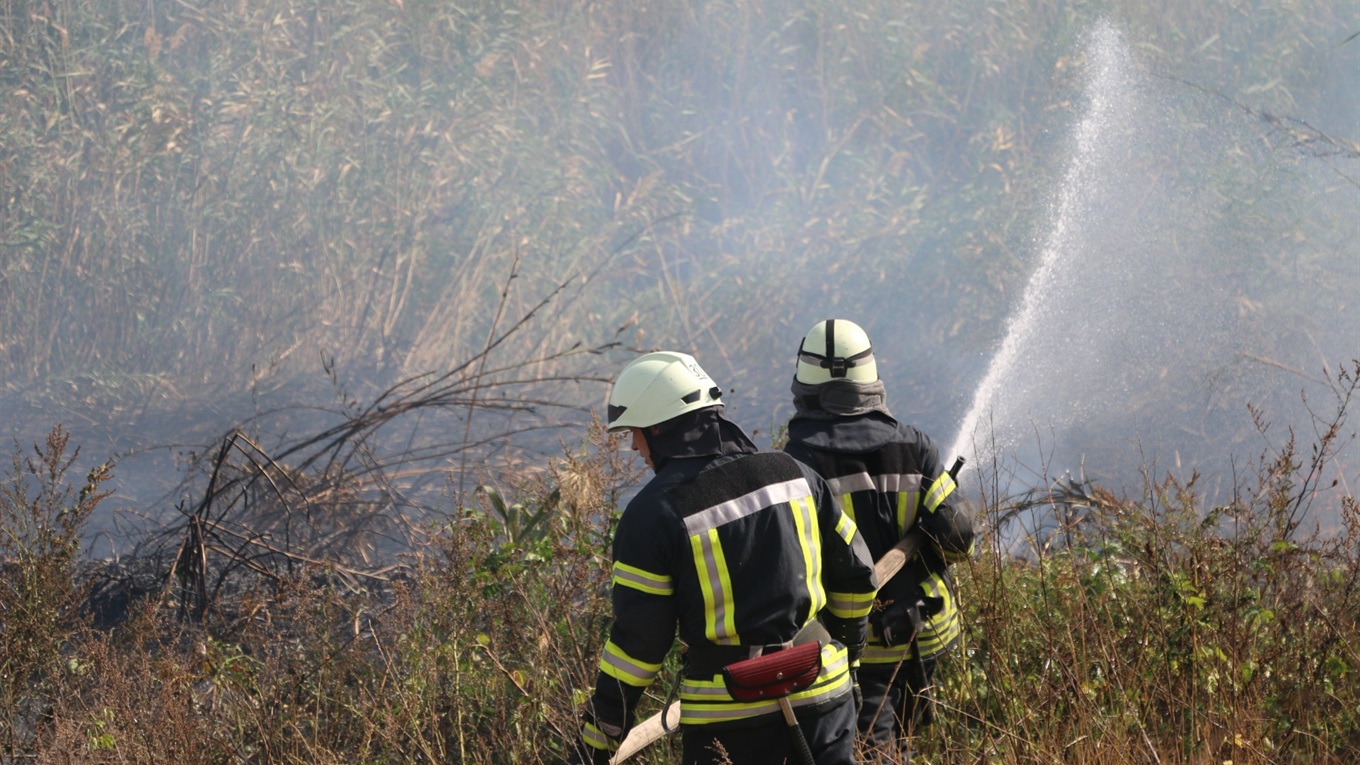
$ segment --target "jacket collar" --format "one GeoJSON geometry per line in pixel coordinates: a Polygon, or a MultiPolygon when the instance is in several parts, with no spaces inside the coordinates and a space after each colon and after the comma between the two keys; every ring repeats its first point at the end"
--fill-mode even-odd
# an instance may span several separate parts
{"type": "Polygon", "coordinates": [[[721,415],[721,407],[710,407],[683,414],[659,425],[660,433],[653,434],[649,428],[641,429],[647,442],[654,469],[659,472],[671,459],[680,458],[756,453],[758,449],[741,428],[721,415]]]}

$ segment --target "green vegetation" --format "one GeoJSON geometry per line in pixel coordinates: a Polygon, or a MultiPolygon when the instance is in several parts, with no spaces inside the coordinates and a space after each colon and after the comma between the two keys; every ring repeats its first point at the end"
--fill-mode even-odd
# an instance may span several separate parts
{"type": "MultiPolygon", "coordinates": [[[[1149,485],[1139,499],[1119,499],[1097,488],[1056,482],[1007,508],[1009,515],[1036,505],[1058,522],[1028,537],[1030,555],[1023,559],[994,554],[977,557],[965,571],[962,587],[969,619],[968,646],[945,670],[946,725],[930,733],[937,752],[962,751],[971,762],[1345,763],[1360,757],[1360,611],[1360,508],[1352,495],[1321,501],[1326,464],[1338,448],[1354,439],[1342,416],[1311,445],[1289,443],[1263,460],[1256,480],[1226,505],[1205,508],[1193,478],[1183,481],[1170,477],[1149,485]],[[1326,501],[1340,501],[1340,525],[1322,531],[1317,519],[1329,515],[1326,501]]],[[[1342,376],[1341,405],[1351,405],[1359,364],[1342,376]]]]}
{"type": "MultiPolygon", "coordinates": [[[[0,752],[8,762],[268,763],[553,762],[575,729],[575,712],[593,682],[596,655],[608,625],[609,539],[622,491],[639,477],[598,425],[587,440],[551,463],[538,478],[504,490],[484,489],[474,505],[450,510],[422,548],[385,576],[353,588],[325,562],[301,566],[289,577],[258,569],[196,614],[174,607],[190,596],[171,576],[129,604],[123,620],[96,628],[87,608],[91,581],[109,573],[74,567],[79,525],[98,501],[106,469],[93,472],[77,495],[67,485],[67,440],[59,430],[30,457],[17,456],[0,502],[0,632],[6,647],[0,686],[0,752]]],[[[920,736],[921,761],[1005,763],[1347,763],[1360,754],[1360,508],[1351,495],[1341,500],[1339,529],[1315,531],[1319,479],[1336,449],[1354,437],[1344,428],[1359,365],[1338,378],[1338,413],[1316,442],[1265,455],[1257,479],[1227,506],[1199,507],[1194,481],[1166,477],[1132,500],[1071,482],[983,508],[988,544],[959,571],[967,636],[941,672],[940,722],[920,736]],[[1016,514],[1037,508],[1063,522],[1025,538],[1026,555],[1011,555],[1016,514]]],[[[672,741],[647,752],[640,762],[667,763],[676,752],[672,741]]]]}

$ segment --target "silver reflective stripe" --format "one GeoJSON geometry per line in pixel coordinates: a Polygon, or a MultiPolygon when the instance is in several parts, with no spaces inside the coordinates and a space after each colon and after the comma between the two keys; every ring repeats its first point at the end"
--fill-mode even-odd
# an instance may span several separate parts
{"type": "Polygon", "coordinates": [[[682,684],[680,694],[682,698],[699,697],[711,697],[718,700],[730,700],[730,696],[724,687],[696,686],[687,681],[682,684]]]}
{"type": "Polygon", "coordinates": [[[650,684],[657,674],[657,670],[644,666],[617,653],[606,650],[601,659],[602,670],[607,674],[634,686],[643,687],[650,684]],[[609,671],[605,667],[614,669],[613,673],[609,671]]]}
{"type": "Polygon", "coordinates": [[[826,479],[827,483],[835,494],[845,494],[860,491],[869,491],[875,488],[872,477],[867,473],[862,472],[839,477],[826,479]]]}
{"type": "Polygon", "coordinates": [[[758,512],[762,509],[801,498],[811,496],[811,489],[805,478],[800,478],[776,484],[769,485],[740,497],[722,503],[685,518],[686,531],[691,535],[722,526],[730,522],[758,512]]]}
{"type": "Polygon", "coordinates": [[[709,639],[718,644],[726,644],[734,641],[735,636],[729,633],[727,622],[729,603],[728,592],[723,580],[714,547],[715,540],[706,530],[690,538],[697,541],[702,554],[702,571],[698,572],[701,577],[707,580],[707,589],[711,596],[711,601],[706,613],[708,635],[709,639]]]}
{"type": "Polygon", "coordinates": [[[852,594],[835,593],[831,591],[828,595],[828,606],[835,615],[842,616],[849,615],[853,618],[864,614],[871,610],[872,598],[868,596],[858,597],[852,594]]]}
{"type": "Polygon", "coordinates": [[[618,742],[611,738],[595,725],[588,722],[584,726],[582,733],[583,740],[590,746],[594,748],[610,751],[615,751],[618,747],[618,742]]]}
{"type": "MultiPolygon", "coordinates": [[[[697,723],[721,721],[751,717],[779,711],[778,701],[772,701],[753,703],[748,705],[744,704],[739,708],[732,706],[716,706],[711,708],[697,709],[692,705],[686,707],[682,704],[681,723],[697,723]]],[[[798,700],[790,700],[793,706],[799,706],[798,700]]]]}
{"type": "Polygon", "coordinates": [[[673,594],[672,580],[669,576],[655,574],[636,567],[629,566],[615,562],[613,569],[614,583],[631,587],[642,592],[660,595],[669,595],[673,594]]]}
{"type": "Polygon", "coordinates": [[[873,476],[862,472],[845,476],[827,479],[828,484],[837,495],[859,491],[875,491],[882,493],[919,490],[924,477],[919,473],[903,474],[888,474],[873,476]]]}
{"type": "Polygon", "coordinates": [[[876,477],[876,483],[882,492],[907,491],[918,491],[922,483],[923,476],[917,472],[910,474],[889,474],[876,477]]]}

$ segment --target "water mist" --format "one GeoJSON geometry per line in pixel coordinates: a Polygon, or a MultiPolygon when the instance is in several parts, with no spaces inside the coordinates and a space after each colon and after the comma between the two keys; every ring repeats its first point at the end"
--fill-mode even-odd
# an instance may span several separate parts
{"type": "Polygon", "coordinates": [[[1214,248],[1200,224],[1196,191],[1178,180],[1171,148],[1176,141],[1156,98],[1147,87],[1118,31],[1106,22],[1093,30],[1086,47],[1084,110],[1071,135],[1069,158],[1048,211],[1042,240],[1036,243],[1037,264],[950,449],[942,457],[965,456],[972,467],[1005,461],[1036,477],[1074,470],[1085,460],[1112,467],[1150,435],[1163,445],[1162,433],[1142,427],[1156,422],[1167,398],[1187,389],[1205,389],[1204,379],[1186,381],[1227,350],[1232,322],[1221,279],[1201,278],[1213,265],[1214,248]]]}

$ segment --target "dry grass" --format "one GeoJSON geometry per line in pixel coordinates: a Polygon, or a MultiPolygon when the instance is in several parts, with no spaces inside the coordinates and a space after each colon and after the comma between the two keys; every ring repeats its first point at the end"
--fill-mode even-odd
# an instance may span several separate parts
{"type": "MultiPolygon", "coordinates": [[[[553,762],[571,735],[608,625],[609,538],[622,493],[639,475],[598,425],[589,438],[517,485],[483,488],[449,510],[422,546],[385,579],[355,583],[326,561],[295,562],[293,571],[240,570],[207,609],[182,609],[186,596],[167,567],[160,568],[159,586],[130,601],[124,619],[98,629],[78,607],[91,579],[74,565],[76,519],[98,501],[99,472],[74,496],[65,485],[65,442],[58,431],[35,459],[20,460],[3,508],[5,672],[0,740],[7,762],[553,762]]],[[[939,721],[916,740],[922,763],[1346,763],[1360,755],[1360,631],[1360,509],[1351,496],[1328,494],[1323,480],[1335,449],[1345,441],[1345,416],[1356,377],[1340,377],[1337,414],[1316,444],[1265,455],[1256,479],[1228,506],[1199,507],[1194,481],[1165,477],[1137,499],[1122,499],[1091,485],[1071,481],[986,507],[992,543],[959,570],[967,637],[940,670],[939,721]],[[1061,520],[1017,557],[1000,539],[1018,539],[1003,521],[1024,507],[1061,520]],[[1336,495],[1341,526],[1328,534],[1309,530],[1318,502],[1336,495]]],[[[675,742],[648,751],[640,762],[670,762],[675,742]]]]}

